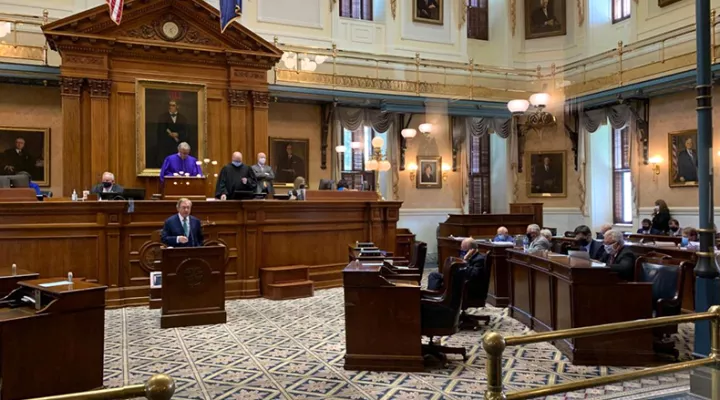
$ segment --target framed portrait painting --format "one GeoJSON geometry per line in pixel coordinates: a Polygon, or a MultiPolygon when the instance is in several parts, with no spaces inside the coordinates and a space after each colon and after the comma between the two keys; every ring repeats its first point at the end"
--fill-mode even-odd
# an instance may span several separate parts
{"type": "Polygon", "coordinates": [[[691,187],[698,186],[697,142],[697,130],[687,130],[683,131],[672,132],[668,134],[668,140],[669,180],[669,187],[691,187]]]}
{"type": "Polygon", "coordinates": [[[50,186],[50,128],[30,128],[4,127],[0,126],[0,175],[15,175],[23,171],[30,174],[31,180],[40,186],[50,186]]]}
{"type": "Polygon", "coordinates": [[[136,92],[137,172],[139,176],[158,176],[164,160],[167,156],[177,153],[178,144],[185,142],[191,146],[191,155],[200,160],[204,158],[206,149],[206,117],[207,91],[205,85],[187,83],[138,80],[136,84],[136,92]]]}
{"type": "Polygon", "coordinates": [[[548,151],[546,152],[528,152],[526,157],[529,168],[526,168],[527,197],[567,197],[566,162],[566,151],[548,151]]]}
{"type": "Polygon", "coordinates": [[[413,21],[441,25],[443,25],[443,16],[444,0],[412,0],[414,5],[413,10],[413,21]]]}
{"type": "Polygon", "coordinates": [[[418,170],[416,174],[417,183],[416,184],[416,188],[421,189],[427,189],[442,188],[442,158],[433,156],[417,156],[417,162],[418,170]]]}
{"type": "Polygon", "coordinates": [[[307,186],[309,184],[309,170],[308,166],[309,160],[309,139],[297,139],[269,137],[269,163],[273,167],[275,174],[274,187],[282,186],[291,187],[297,177],[304,177],[307,186]]]}
{"type": "Polygon", "coordinates": [[[525,39],[533,39],[566,35],[567,31],[567,11],[566,0],[525,0],[525,39]]]}

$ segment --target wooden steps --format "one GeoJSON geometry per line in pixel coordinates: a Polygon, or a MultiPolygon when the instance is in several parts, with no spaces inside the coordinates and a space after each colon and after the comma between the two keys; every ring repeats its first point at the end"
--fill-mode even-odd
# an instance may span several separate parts
{"type": "Polygon", "coordinates": [[[309,268],[304,265],[297,265],[293,266],[267,267],[261,269],[261,284],[263,297],[273,300],[279,300],[300,298],[313,296],[314,288],[313,282],[309,277],[309,268]]]}

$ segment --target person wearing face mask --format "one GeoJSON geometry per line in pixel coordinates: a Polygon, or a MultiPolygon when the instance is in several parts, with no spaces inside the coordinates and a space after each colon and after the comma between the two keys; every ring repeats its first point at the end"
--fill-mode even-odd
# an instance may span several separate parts
{"type": "Polygon", "coordinates": [[[682,230],[679,225],[679,221],[675,219],[670,219],[669,226],[669,235],[672,236],[678,237],[682,236],[682,230]]]}
{"type": "Polygon", "coordinates": [[[180,175],[197,176],[202,176],[202,172],[201,168],[197,163],[197,159],[191,156],[190,155],[191,148],[189,144],[184,141],[177,146],[178,153],[166,157],[162,165],[160,175],[160,182],[163,183],[166,176],[180,175]]]}
{"type": "Polygon", "coordinates": [[[503,242],[514,243],[515,239],[511,236],[508,233],[508,231],[506,227],[502,226],[498,228],[496,236],[494,237],[492,241],[495,242],[503,242]]]}
{"type": "Polygon", "coordinates": [[[526,232],[526,236],[528,244],[527,252],[531,253],[545,250],[546,251],[550,249],[551,245],[549,241],[545,237],[540,234],[541,230],[538,224],[532,224],[528,226],[526,232]]]}
{"type": "Polygon", "coordinates": [[[643,219],[641,222],[641,226],[637,231],[638,234],[651,234],[652,222],[650,219],[643,219]]]}
{"type": "Polygon", "coordinates": [[[101,179],[101,183],[96,184],[91,190],[91,193],[95,194],[104,193],[122,193],[124,189],[121,185],[116,184],[114,174],[110,172],[104,172],[101,179]]]}
{"type": "Polygon", "coordinates": [[[306,186],[306,182],[304,177],[300,176],[294,180],[293,189],[289,191],[290,199],[293,200],[305,200],[306,186]]]}
{"type": "Polygon", "coordinates": [[[696,250],[699,248],[699,244],[698,233],[696,229],[691,227],[687,227],[682,230],[681,236],[682,234],[681,242],[680,246],[687,249],[692,250],[696,250]]]}
{"type": "Polygon", "coordinates": [[[669,209],[665,201],[661,199],[657,199],[655,203],[655,207],[652,216],[651,234],[661,235],[666,234],[669,230],[669,223],[671,216],[669,209]]]}
{"type": "MultiPolygon", "coordinates": [[[[479,252],[477,243],[474,238],[470,237],[465,239],[461,242],[460,253],[460,257],[468,264],[465,271],[467,280],[472,280],[477,279],[482,276],[483,269],[485,268],[485,255],[479,252]]],[[[428,277],[428,290],[440,290],[443,285],[443,275],[439,272],[431,272],[428,277]]]]}
{"type": "Polygon", "coordinates": [[[258,153],[257,157],[258,163],[252,166],[252,170],[257,180],[256,193],[261,193],[274,194],[273,182],[275,177],[272,167],[266,164],[266,155],[263,153],[258,153]]]}
{"type": "Polygon", "coordinates": [[[255,192],[257,183],[255,175],[252,168],[243,163],[242,153],[235,151],[232,155],[232,161],[221,169],[217,183],[215,197],[221,200],[225,200],[235,192],[239,191],[250,192],[255,192]]]}
{"type": "Polygon", "coordinates": [[[605,233],[604,238],[604,249],[606,254],[603,260],[610,269],[618,274],[619,278],[628,281],[634,281],[634,270],[636,258],[630,247],[624,245],[624,238],[622,232],[615,230],[610,230],[605,233]]]}
{"type": "Polygon", "coordinates": [[[592,239],[592,231],[587,225],[581,225],[576,227],[574,231],[577,249],[588,253],[590,258],[596,260],[600,260],[604,258],[605,254],[603,243],[592,239]]]}

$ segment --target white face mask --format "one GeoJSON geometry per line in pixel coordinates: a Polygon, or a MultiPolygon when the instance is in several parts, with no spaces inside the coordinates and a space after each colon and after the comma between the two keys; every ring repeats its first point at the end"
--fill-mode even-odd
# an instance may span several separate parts
{"type": "Polygon", "coordinates": [[[265,158],[260,158],[259,157],[258,162],[260,165],[264,165],[266,160],[265,158]]]}
{"type": "Polygon", "coordinates": [[[655,206],[654,209],[655,212],[659,212],[659,206],[655,206]]]}

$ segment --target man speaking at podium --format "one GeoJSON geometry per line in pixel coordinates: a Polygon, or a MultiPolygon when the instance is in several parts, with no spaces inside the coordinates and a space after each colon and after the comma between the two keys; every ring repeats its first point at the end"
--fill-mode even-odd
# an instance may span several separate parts
{"type": "Polygon", "coordinates": [[[164,244],[169,247],[202,247],[204,241],[201,224],[200,220],[190,215],[192,206],[192,202],[186,198],[180,198],[177,203],[178,214],[170,217],[165,221],[161,235],[161,239],[164,244]]]}

